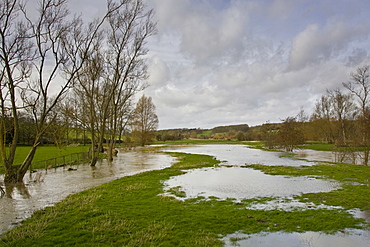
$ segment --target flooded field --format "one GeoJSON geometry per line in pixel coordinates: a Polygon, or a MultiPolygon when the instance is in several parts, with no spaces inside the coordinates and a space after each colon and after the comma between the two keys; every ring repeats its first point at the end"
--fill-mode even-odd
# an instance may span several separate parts
{"type": "MultiPolygon", "coordinates": [[[[266,202],[253,204],[245,206],[253,210],[302,210],[320,208],[336,208],[323,205],[306,204],[292,199],[292,196],[310,192],[326,192],[340,188],[341,184],[337,182],[311,177],[295,177],[267,175],[260,171],[248,168],[249,164],[260,164],[272,166],[280,165],[287,166],[312,166],[316,162],[308,162],[317,160],[332,161],[331,153],[309,151],[300,156],[308,161],[298,160],[286,157],[279,152],[271,152],[248,148],[243,145],[201,145],[193,146],[167,148],[163,151],[174,152],[180,152],[210,155],[221,161],[224,166],[191,170],[182,175],[173,177],[163,183],[167,192],[172,188],[179,188],[186,193],[186,197],[180,199],[202,197],[216,197],[222,200],[229,198],[240,200],[261,197],[271,197],[275,199],[266,202]]],[[[37,210],[53,204],[64,199],[68,195],[126,176],[149,170],[162,169],[172,165],[175,159],[168,155],[142,152],[121,152],[111,165],[104,160],[95,167],[84,165],[75,166],[73,172],[62,168],[47,170],[41,170],[31,176],[27,174],[24,186],[6,187],[7,194],[0,200],[0,234],[10,229],[37,210]]],[[[319,232],[289,233],[281,232],[246,235],[238,232],[224,237],[225,246],[356,246],[363,247],[368,246],[370,239],[370,232],[350,229],[345,230],[334,234],[326,234],[319,232]]],[[[366,218],[370,222],[370,212],[354,210],[352,214],[356,217],[366,218]]],[[[0,182],[4,178],[0,177],[0,182]]]]}
{"type": "MultiPolygon", "coordinates": [[[[63,168],[51,169],[47,171],[40,169],[37,173],[33,173],[31,177],[27,174],[24,180],[24,186],[5,187],[6,195],[0,198],[0,234],[10,229],[26,218],[31,216],[33,212],[60,201],[70,194],[76,193],[102,184],[124,176],[127,176],[150,170],[162,169],[172,165],[175,160],[172,156],[142,152],[119,152],[115,160],[110,164],[104,160],[99,162],[94,168],[87,164],[83,165],[73,166],[77,170],[69,171],[63,168]]],[[[3,177],[0,177],[0,181],[3,181],[3,177]]]]}
{"type": "MultiPolygon", "coordinates": [[[[265,210],[291,210],[298,209],[303,210],[317,208],[336,208],[331,206],[307,204],[292,200],[291,196],[312,192],[327,192],[341,187],[338,182],[308,177],[298,177],[274,176],[242,166],[253,164],[292,166],[312,166],[317,160],[333,162],[334,157],[332,152],[308,151],[302,150],[298,158],[303,158],[309,161],[297,160],[282,156],[280,152],[271,152],[248,148],[242,145],[201,145],[197,146],[165,149],[169,152],[180,152],[211,155],[224,162],[226,166],[222,167],[198,169],[190,171],[183,175],[173,177],[165,182],[167,191],[176,188],[186,193],[186,197],[177,199],[195,198],[201,196],[206,198],[215,197],[221,199],[234,198],[238,200],[262,197],[276,197],[279,198],[262,204],[260,203],[248,207],[252,209],[265,210]]],[[[224,237],[225,246],[252,246],[256,247],[279,246],[303,247],[308,246],[335,246],[339,247],[356,246],[363,247],[368,246],[370,239],[370,231],[347,229],[342,232],[331,234],[326,234],[319,232],[291,233],[278,232],[274,233],[263,233],[251,235],[236,233],[224,237]]],[[[370,212],[352,211],[354,216],[363,218],[370,222],[370,212]]]]}
{"type": "Polygon", "coordinates": [[[247,199],[258,197],[289,197],[293,195],[298,195],[302,193],[308,193],[327,192],[340,187],[339,183],[331,182],[324,180],[305,177],[292,177],[267,175],[262,172],[248,168],[234,167],[222,167],[218,168],[209,168],[193,170],[183,175],[174,177],[166,181],[166,187],[171,188],[180,186],[186,193],[186,198],[195,198],[199,196],[208,197],[217,197],[221,199],[234,198],[238,200],[247,199]]]}

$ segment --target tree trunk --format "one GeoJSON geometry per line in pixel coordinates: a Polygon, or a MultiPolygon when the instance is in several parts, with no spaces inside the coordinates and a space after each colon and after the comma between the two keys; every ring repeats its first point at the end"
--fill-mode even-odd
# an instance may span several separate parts
{"type": "MultiPolygon", "coordinates": [[[[363,163],[366,167],[367,165],[368,167],[369,155],[370,150],[365,150],[364,152],[364,156],[363,163]]],[[[368,148],[367,146],[366,148],[368,148]]]]}
{"type": "Polygon", "coordinates": [[[29,152],[26,158],[21,165],[13,165],[9,166],[5,173],[4,182],[7,183],[22,183],[25,175],[31,164],[33,159],[36,152],[37,146],[33,146],[29,152]]]}
{"type": "MultiPolygon", "coordinates": [[[[90,166],[95,166],[97,162],[98,158],[94,155],[94,157],[92,157],[90,164],[90,166]]],[[[93,153],[95,153],[94,150],[93,153]]]]}

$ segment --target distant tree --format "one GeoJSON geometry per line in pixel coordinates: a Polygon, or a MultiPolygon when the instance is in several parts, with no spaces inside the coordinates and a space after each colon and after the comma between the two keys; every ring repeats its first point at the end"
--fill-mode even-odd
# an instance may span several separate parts
{"type": "Polygon", "coordinates": [[[263,140],[265,144],[267,147],[272,149],[277,147],[277,135],[279,131],[280,127],[280,125],[279,124],[271,123],[265,123],[259,128],[258,129],[258,138],[259,140],[263,140]]]}
{"type": "Polygon", "coordinates": [[[287,117],[287,118],[283,120],[281,127],[277,135],[277,143],[280,147],[285,149],[285,151],[290,152],[292,152],[294,148],[304,143],[304,136],[302,131],[300,128],[300,123],[297,122],[295,117],[287,117]]]}
{"type": "Polygon", "coordinates": [[[331,100],[332,104],[332,110],[335,121],[337,133],[336,136],[336,145],[347,145],[347,143],[353,128],[353,119],[354,121],[357,113],[356,110],[357,110],[353,100],[351,94],[346,94],[342,93],[338,88],[334,90],[328,90],[328,94],[331,100]]]}
{"type": "Polygon", "coordinates": [[[152,102],[152,97],[146,97],[144,94],[139,100],[133,113],[131,118],[132,134],[135,141],[138,145],[144,146],[152,141],[152,137],[153,138],[158,127],[158,118],[155,112],[155,106],[152,102]]]}
{"type": "Polygon", "coordinates": [[[244,141],[245,139],[245,134],[244,136],[243,132],[239,131],[236,135],[236,139],[239,141],[244,141]]]}
{"type": "Polygon", "coordinates": [[[315,138],[320,138],[329,143],[335,143],[335,124],[333,123],[334,119],[333,110],[333,103],[329,95],[324,95],[316,102],[314,112],[311,117],[311,121],[314,126],[314,134],[315,138]]]}

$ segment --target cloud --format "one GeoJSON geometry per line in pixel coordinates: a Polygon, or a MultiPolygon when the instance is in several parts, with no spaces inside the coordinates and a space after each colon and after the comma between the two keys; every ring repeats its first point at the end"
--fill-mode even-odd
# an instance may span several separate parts
{"type": "Polygon", "coordinates": [[[338,56],[342,53],[347,51],[351,42],[356,39],[361,38],[368,35],[369,31],[361,26],[353,26],[349,25],[343,21],[330,21],[326,26],[322,27],[318,24],[311,24],[307,26],[305,30],[301,32],[293,39],[292,44],[289,61],[290,63],[290,69],[295,70],[300,69],[306,66],[321,62],[338,56]]]}
{"type": "Polygon", "coordinates": [[[166,63],[158,56],[154,56],[152,57],[151,57],[148,63],[149,63],[148,74],[149,72],[149,78],[148,82],[152,85],[154,86],[158,86],[168,81],[170,77],[170,72],[168,67],[166,63]]]}
{"type": "Polygon", "coordinates": [[[219,9],[207,1],[173,1],[175,0],[161,1],[156,0],[156,5],[160,28],[173,28],[181,32],[181,51],[189,55],[199,63],[203,63],[219,56],[227,55],[229,51],[241,46],[249,13],[245,12],[244,1],[236,1],[232,4],[227,6],[227,9],[219,9]]]}
{"type": "Polygon", "coordinates": [[[342,82],[347,81],[350,73],[358,66],[369,61],[369,38],[370,22],[365,10],[370,7],[361,7],[361,2],[354,1],[350,7],[342,1],[338,1],[339,8],[332,8],[332,3],[323,1],[293,0],[250,1],[234,0],[197,0],[151,0],[157,13],[159,34],[150,43],[150,68],[152,86],[146,89],[146,93],[152,96],[157,108],[161,128],[171,128],[192,127],[211,128],[218,125],[245,123],[252,125],[261,124],[267,121],[277,122],[289,116],[295,116],[302,107],[310,114],[316,100],[329,89],[340,87],[342,82]]]}

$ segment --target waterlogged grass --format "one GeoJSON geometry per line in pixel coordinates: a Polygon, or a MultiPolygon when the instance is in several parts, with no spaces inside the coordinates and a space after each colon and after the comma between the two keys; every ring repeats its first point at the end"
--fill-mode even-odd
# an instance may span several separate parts
{"type": "Polygon", "coordinates": [[[361,210],[370,210],[370,201],[369,197],[370,193],[370,167],[361,165],[337,164],[330,164],[324,163],[319,165],[300,167],[266,166],[262,165],[252,165],[247,167],[261,170],[265,173],[273,175],[305,176],[314,176],[323,178],[336,180],[342,182],[342,188],[331,192],[315,193],[310,193],[295,197],[305,202],[309,201],[318,204],[324,203],[323,204],[335,206],[341,206],[346,209],[350,209],[357,208],[361,210]]]}
{"type": "MultiPolygon", "coordinates": [[[[37,148],[35,156],[33,162],[37,162],[40,161],[54,158],[60,156],[68,155],[70,154],[83,152],[87,152],[89,148],[89,146],[71,146],[59,148],[55,146],[41,146],[37,148]]],[[[21,146],[17,147],[16,155],[14,160],[14,164],[20,164],[23,162],[31,148],[32,147],[26,146],[21,146]]],[[[4,168],[0,159],[0,173],[4,173],[4,168]]],[[[43,166],[39,167],[33,167],[35,166],[32,167],[36,169],[40,168],[44,168],[45,167],[41,164],[43,166]]]]}
{"type": "MultiPolygon", "coordinates": [[[[178,153],[169,153],[178,157],[179,161],[171,167],[163,170],[146,172],[133,176],[125,177],[89,190],[69,196],[64,200],[56,205],[37,212],[20,226],[6,233],[0,241],[0,245],[7,246],[175,246],[223,246],[221,239],[225,235],[237,232],[249,234],[265,231],[282,231],[291,232],[320,231],[331,233],[348,228],[364,228],[364,220],[356,219],[345,210],[309,209],[305,210],[299,209],[294,211],[272,210],[252,210],[246,208],[250,203],[267,201],[269,198],[251,199],[238,202],[231,199],[225,200],[197,198],[180,201],[174,198],[163,194],[163,182],[171,177],[182,174],[188,169],[216,166],[220,162],[209,156],[178,153]]],[[[254,167],[260,169],[264,167],[254,167]]]]}

